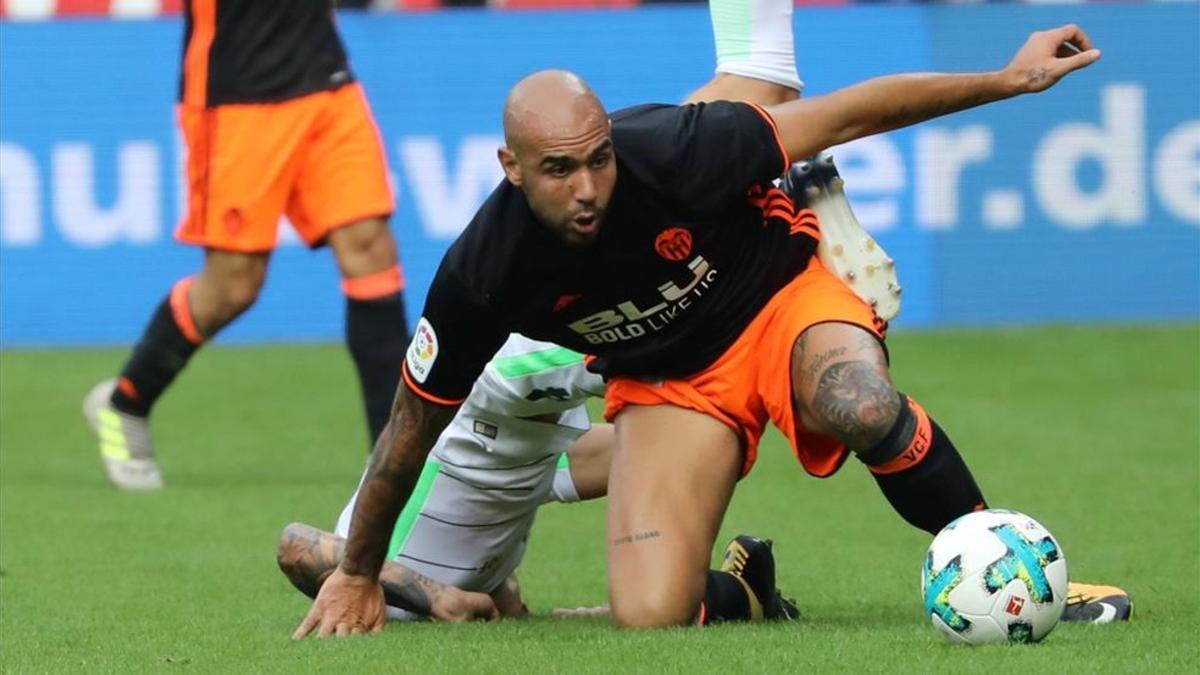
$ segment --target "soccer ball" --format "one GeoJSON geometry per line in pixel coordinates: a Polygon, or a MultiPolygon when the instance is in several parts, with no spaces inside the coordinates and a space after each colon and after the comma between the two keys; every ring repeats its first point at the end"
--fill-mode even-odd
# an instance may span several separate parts
{"type": "Polygon", "coordinates": [[[951,642],[972,645],[1008,642],[1036,642],[1045,637],[1057,623],[1063,611],[1067,590],[1067,563],[1061,547],[1049,531],[1031,517],[1015,511],[991,509],[965,515],[947,525],[935,538],[926,555],[921,574],[921,587],[925,611],[936,628],[951,642]]]}

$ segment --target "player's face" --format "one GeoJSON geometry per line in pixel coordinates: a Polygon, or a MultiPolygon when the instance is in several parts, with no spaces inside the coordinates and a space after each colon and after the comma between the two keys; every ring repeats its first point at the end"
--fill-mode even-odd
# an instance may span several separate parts
{"type": "Polygon", "coordinates": [[[523,152],[520,184],[535,215],[568,246],[585,246],[594,242],[599,233],[616,180],[616,166],[608,119],[601,117],[600,121],[582,134],[571,138],[548,139],[523,152]]]}

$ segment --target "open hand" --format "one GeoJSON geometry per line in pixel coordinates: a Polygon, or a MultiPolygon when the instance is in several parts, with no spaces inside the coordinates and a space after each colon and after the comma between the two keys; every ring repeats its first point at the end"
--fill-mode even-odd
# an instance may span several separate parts
{"type": "Polygon", "coordinates": [[[347,574],[339,566],[329,577],[322,586],[309,612],[293,634],[292,639],[301,639],[316,629],[318,637],[333,635],[341,636],[381,631],[386,622],[386,607],[383,589],[377,580],[366,577],[347,574]]]}
{"type": "Polygon", "coordinates": [[[1016,93],[1031,93],[1046,90],[1070,72],[1089,66],[1100,58],[1100,51],[1094,47],[1089,37],[1078,26],[1071,24],[1059,28],[1033,33],[1004,70],[1016,93]]]}

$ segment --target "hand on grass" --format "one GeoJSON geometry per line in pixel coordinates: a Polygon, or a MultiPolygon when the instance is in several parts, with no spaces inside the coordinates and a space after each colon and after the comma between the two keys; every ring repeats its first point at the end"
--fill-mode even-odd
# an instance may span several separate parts
{"type": "Polygon", "coordinates": [[[383,590],[377,579],[347,574],[339,567],[329,577],[322,586],[309,612],[291,637],[298,640],[316,630],[318,637],[323,638],[332,635],[341,636],[381,631],[386,622],[386,607],[383,590]]]}

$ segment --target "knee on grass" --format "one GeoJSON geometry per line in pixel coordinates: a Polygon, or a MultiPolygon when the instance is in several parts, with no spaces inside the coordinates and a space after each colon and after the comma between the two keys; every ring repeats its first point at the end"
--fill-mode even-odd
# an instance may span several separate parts
{"type": "Polygon", "coordinates": [[[635,594],[631,592],[626,598],[614,592],[611,596],[611,615],[614,626],[621,628],[658,628],[688,625],[694,621],[700,602],[700,597],[690,598],[675,594],[663,592],[640,592],[635,594]]]}

